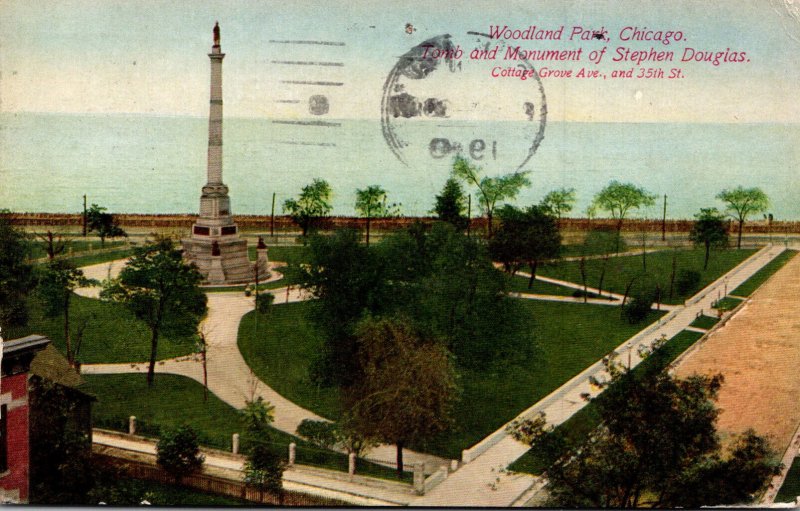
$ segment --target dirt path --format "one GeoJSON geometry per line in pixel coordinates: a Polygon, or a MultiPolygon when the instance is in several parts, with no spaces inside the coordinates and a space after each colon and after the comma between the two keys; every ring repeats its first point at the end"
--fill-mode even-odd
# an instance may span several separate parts
{"type": "Polygon", "coordinates": [[[797,400],[800,395],[800,257],[795,257],[754,294],[750,302],[682,362],[676,370],[676,374],[682,377],[695,373],[705,374],[722,373],[726,380],[720,392],[718,405],[722,410],[717,424],[724,442],[730,441],[734,436],[752,427],[759,434],[768,436],[774,448],[782,455],[800,422],[800,407],[797,400]]]}

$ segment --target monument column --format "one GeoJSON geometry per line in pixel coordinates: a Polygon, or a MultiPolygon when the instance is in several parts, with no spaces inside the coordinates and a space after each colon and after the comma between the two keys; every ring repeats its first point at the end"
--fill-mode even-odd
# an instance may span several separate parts
{"type": "MultiPolygon", "coordinates": [[[[207,284],[235,284],[248,282],[254,279],[254,268],[248,257],[247,242],[239,237],[238,229],[233,220],[227,186],[222,181],[223,111],[222,84],[222,64],[225,54],[221,52],[220,37],[220,29],[218,23],[213,28],[213,47],[208,55],[210,60],[210,96],[207,165],[207,184],[203,186],[200,201],[200,214],[192,229],[191,238],[182,240],[185,258],[195,264],[203,275],[207,284]]],[[[268,269],[265,264],[257,262],[261,276],[268,275],[268,269]]]]}

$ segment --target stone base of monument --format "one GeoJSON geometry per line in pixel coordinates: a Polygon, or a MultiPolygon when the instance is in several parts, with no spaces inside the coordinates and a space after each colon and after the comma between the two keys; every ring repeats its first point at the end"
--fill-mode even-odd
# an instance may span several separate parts
{"type": "Polygon", "coordinates": [[[212,239],[204,239],[190,238],[181,240],[184,251],[184,258],[188,261],[194,263],[204,277],[203,285],[220,285],[243,284],[253,282],[255,278],[254,267],[258,263],[260,277],[269,275],[266,261],[262,260],[255,263],[251,262],[248,257],[247,241],[237,238],[226,240],[222,238],[212,239]],[[219,253],[215,255],[214,241],[216,241],[219,253]]]}

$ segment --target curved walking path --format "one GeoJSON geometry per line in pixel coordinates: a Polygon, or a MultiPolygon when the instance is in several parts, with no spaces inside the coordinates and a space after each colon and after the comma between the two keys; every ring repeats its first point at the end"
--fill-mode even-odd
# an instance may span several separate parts
{"type": "MultiPolygon", "coordinates": [[[[237,409],[243,408],[246,401],[259,395],[275,407],[273,427],[295,436],[297,427],[303,420],[327,420],[287,399],[260,380],[254,375],[239,351],[237,343],[239,324],[243,316],[254,309],[254,298],[245,296],[240,292],[208,292],[208,315],[199,328],[206,335],[207,351],[207,369],[209,390],[222,400],[237,409]]],[[[185,376],[203,384],[202,364],[198,355],[191,355],[157,361],[155,372],[185,376]]],[[[80,368],[83,374],[105,374],[146,373],[150,364],[146,362],[139,363],[85,364],[80,368]]],[[[449,460],[404,448],[404,461],[410,465],[425,463],[427,472],[433,472],[441,466],[449,464],[449,460]]],[[[116,276],[125,264],[125,259],[83,268],[85,276],[99,280],[116,276]]],[[[275,304],[300,302],[311,299],[311,295],[297,288],[284,288],[269,290],[275,297],[275,304]]],[[[370,450],[367,456],[370,460],[391,464],[396,457],[396,448],[392,445],[381,445],[370,450]]],[[[77,289],[77,294],[95,298],[99,296],[99,287],[77,289]]]]}

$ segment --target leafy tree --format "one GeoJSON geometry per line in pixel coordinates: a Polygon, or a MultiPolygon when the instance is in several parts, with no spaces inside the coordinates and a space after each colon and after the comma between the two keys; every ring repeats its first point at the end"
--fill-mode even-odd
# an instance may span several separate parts
{"type": "Polygon", "coordinates": [[[32,267],[27,261],[31,252],[31,248],[28,237],[24,231],[16,228],[3,215],[8,210],[0,210],[0,327],[21,326],[27,324],[28,317],[27,302],[29,291],[35,284],[35,280],[32,267]]]}
{"type": "Polygon", "coordinates": [[[451,177],[446,182],[442,190],[441,194],[436,196],[436,203],[432,212],[436,214],[440,220],[451,224],[458,230],[462,231],[468,227],[469,220],[465,215],[464,192],[459,182],[455,179],[451,177]]]}
{"type": "Polygon", "coordinates": [[[92,204],[91,208],[88,209],[86,214],[87,220],[87,224],[89,232],[96,231],[101,240],[101,246],[103,246],[106,238],[113,238],[127,235],[123,229],[117,223],[114,215],[105,212],[107,208],[98,206],[97,204],[92,204]]]}
{"type": "Polygon", "coordinates": [[[319,221],[330,213],[332,206],[330,202],[332,193],[330,186],[327,181],[320,179],[314,179],[312,183],[302,188],[300,194],[297,199],[287,199],[284,203],[283,208],[302,229],[302,236],[306,237],[309,232],[315,230],[319,221]]]}
{"type": "Polygon", "coordinates": [[[351,427],[351,420],[349,416],[344,416],[340,422],[316,421],[307,418],[301,422],[297,429],[297,434],[305,438],[313,444],[324,449],[331,449],[340,446],[350,453],[354,453],[358,457],[378,443],[363,436],[351,427]]]}
{"type": "Polygon", "coordinates": [[[727,210],[738,222],[737,248],[741,248],[741,243],[743,227],[746,220],[749,215],[765,211],[769,205],[769,201],[768,196],[758,187],[746,188],[739,186],[733,189],[726,189],[720,192],[716,197],[726,203],[727,210]]]}
{"type": "Polygon", "coordinates": [[[623,316],[632,324],[638,323],[646,318],[650,311],[653,303],[658,299],[657,290],[654,286],[644,285],[637,288],[632,292],[628,305],[623,308],[623,316]]]}
{"type": "Polygon", "coordinates": [[[110,280],[101,294],[102,298],[122,303],[147,324],[151,331],[151,347],[150,362],[147,377],[148,384],[152,386],[159,338],[162,333],[184,336],[192,336],[196,334],[198,324],[207,311],[207,297],[198,286],[204,278],[193,264],[187,264],[182,257],[182,251],[174,247],[170,239],[165,238],[144,246],[135,248],[133,256],[122,270],[117,279],[110,280]]]}
{"type": "Polygon", "coordinates": [[[274,407],[259,396],[255,399],[246,401],[246,406],[239,413],[246,431],[246,438],[251,445],[244,466],[244,479],[245,483],[261,491],[270,491],[278,494],[280,504],[283,504],[283,474],[288,464],[281,454],[271,445],[272,433],[270,426],[274,419],[274,407]]]}
{"type": "Polygon", "coordinates": [[[298,266],[299,284],[316,298],[318,313],[314,319],[325,336],[325,344],[312,370],[313,377],[322,384],[348,385],[358,377],[357,346],[354,333],[356,324],[365,311],[376,313],[383,309],[387,295],[382,263],[373,251],[359,242],[359,235],[355,230],[339,230],[332,236],[312,236],[309,245],[309,264],[298,266]]]}
{"type": "Polygon", "coordinates": [[[627,371],[610,358],[607,365],[612,376],[611,385],[594,401],[602,422],[590,441],[578,449],[565,452],[547,471],[550,505],[557,507],[667,507],[734,504],[751,500],[753,494],[765,486],[778,465],[764,440],[749,433],[736,444],[731,455],[724,458],[715,426],[719,410],[713,405],[723,381],[722,376],[693,376],[684,380],[676,379],[652,365],[636,371],[627,371]]]}
{"type": "Polygon", "coordinates": [[[446,430],[452,423],[452,412],[458,390],[455,373],[450,354],[442,345],[425,339],[411,328],[407,320],[401,318],[381,319],[367,318],[359,326],[357,335],[360,346],[359,361],[363,378],[352,386],[346,394],[347,406],[356,429],[366,436],[395,444],[397,448],[397,472],[402,477],[403,467],[403,447],[414,441],[424,439],[435,433],[446,430]]]}
{"type": "MultiPolygon", "coordinates": [[[[612,218],[616,220],[617,239],[621,238],[621,232],[624,219],[631,209],[638,209],[642,207],[651,206],[655,203],[655,196],[644,189],[636,186],[630,183],[621,183],[613,179],[608,185],[595,195],[593,202],[593,206],[597,209],[604,210],[611,214],[612,218]]],[[[619,252],[619,243],[617,241],[616,252],[619,252]]]]}
{"type": "Polygon", "coordinates": [[[696,245],[701,245],[705,246],[704,270],[707,269],[711,247],[723,247],[727,246],[728,240],[728,235],[724,220],[724,216],[715,208],[702,208],[700,212],[695,215],[696,220],[689,235],[690,240],[696,245]]]}
{"type": "Polygon", "coordinates": [[[520,264],[528,264],[531,273],[528,288],[532,287],[539,262],[543,260],[557,258],[560,252],[561,237],[558,227],[555,221],[550,215],[548,210],[541,206],[532,206],[524,210],[520,210],[507,204],[498,213],[501,220],[500,228],[489,242],[489,249],[494,258],[504,263],[507,269],[511,269],[513,273],[520,264]]]}
{"type": "Polygon", "coordinates": [[[77,288],[95,284],[95,280],[86,278],[81,270],[75,267],[69,260],[57,259],[50,261],[40,278],[37,290],[39,295],[44,299],[46,307],[46,314],[51,317],[63,314],[63,327],[67,359],[70,363],[74,363],[74,353],[72,347],[70,325],[70,306],[73,293],[77,288]]]}
{"type": "Polygon", "coordinates": [[[458,156],[455,160],[452,171],[453,176],[464,181],[477,188],[479,202],[488,222],[488,238],[493,237],[493,215],[498,202],[510,199],[514,199],[522,188],[530,185],[530,181],[527,177],[527,172],[517,172],[495,177],[480,176],[481,168],[471,165],[465,158],[458,156]]]}
{"type": "Polygon", "coordinates": [[[399,215],[399,204],[393,203],[387,205],[387,193],[380,185],[371,185],[364,189],[356,189],[356,196],[355,209],[362,217],[366,218],[366,244],[369,244],[371,218],[378,218],[399,215]]]}
{"type": "Polygon", "coordinates": [[[576,200],[576,193],[574,188],[562,188],[564,187],[548,192],[542,200],[540,204],[543,207],[547,209],[559,219],[559,225],[563,214],[569,213],[572,209],[576,200]]]}
{"type": "Polygon", "coordinates": [[[198,436],[194,429],[187,425],[183,425],[176,428],[162,430],[159,440],[156,447],[157,463],[178,482],[184,477],[200,470],[206,457],[200,453],[198,436]]]}

